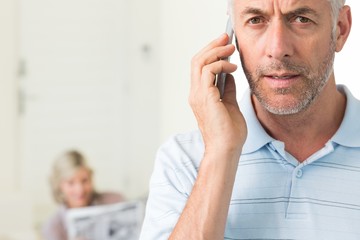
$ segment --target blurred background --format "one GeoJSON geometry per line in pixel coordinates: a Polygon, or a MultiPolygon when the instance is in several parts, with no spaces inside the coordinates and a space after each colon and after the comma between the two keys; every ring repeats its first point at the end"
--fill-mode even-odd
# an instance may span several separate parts
{"type": "MultiPolygon", "coordinates": [[[[76,149],[84,153],[95,170],[95,186],[102,191],[119,191],[129,199],[145,199],[148,192],[148,183],[157,149],[170,135],[196,128],[196,123],[187,102],[190,76],[190,60],[194,54],[224,31],[226,22],[226,1],[212,0],[130,0],[0,0],[0,197],[0,240],[11,239],[39,239],[38,231],[42,223],[56,207],[50,193],[48,181],[51,164],[56,156],[68,149],[76,149]]],[[[342,52],[336,56],[335,70],[337,81],[350,87],[355,96],[360,97],[360,86],[356,66],[360,33],[359,23],[360,1],[348,0],[347,4],[352,6],[354,27],[347,44],[342,52]]],[[[240,68],[236,75],[239,97],[247,86],[240,68]]],[[[239,63],[235,54],[231,61],[239,63]]]]}

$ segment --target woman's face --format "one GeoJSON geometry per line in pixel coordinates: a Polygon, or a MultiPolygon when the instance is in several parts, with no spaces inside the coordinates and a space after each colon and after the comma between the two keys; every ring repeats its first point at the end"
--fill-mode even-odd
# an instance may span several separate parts
{"type": "Polygon", "coordinates": [[[88,169],[84,168],[79,168],[81,169],[76,170],[74,174],[68,178],[65,179],[61,182],[60,187],[62,193],[64,197],[65,202],[69,208],[75,208],[88,206],[90,203],[93,191],[92,178],[91,173],[88,169]]]}

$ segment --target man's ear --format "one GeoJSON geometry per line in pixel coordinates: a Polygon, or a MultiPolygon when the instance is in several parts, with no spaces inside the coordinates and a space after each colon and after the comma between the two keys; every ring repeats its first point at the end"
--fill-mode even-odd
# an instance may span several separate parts
{"type": "Polygon", "coordinates": [[[337,22],[336,29],[336,52],[337,52],[341,51],[350,33],[352,22],[351,10],[349,6],[344,6],[340,11],[337,22]]]}

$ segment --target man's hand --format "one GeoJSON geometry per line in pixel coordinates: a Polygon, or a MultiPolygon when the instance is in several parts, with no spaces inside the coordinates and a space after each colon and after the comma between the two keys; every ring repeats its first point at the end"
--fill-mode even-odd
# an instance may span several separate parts
{"type": "Polygon", "coordinates": [[[215,75],[221,72],[230,73],[235,71],[237,67],[233,64],[226,61],[220,60],[231,55],[235,50],[234,45],[226,45],[229,37],[225,34],[212,42],[195,56],[192,61],[191,91],[189,101],[195,115],[204,140],[205,147],[205,151],[193,189],[182,213],[169,239],[224,239],[224,233],[229,206],[240,154],[247,135],[247,130],[245,121],[239,109],[236,99],[235,83],[233,77],[229,74],[226,80],[226,84],[223,98],[220,102],[220,94],[218,89],[214,84],[215,75]]]}
{"type": "Polygon", "coordinates": [[[240,151],[245,141],[247,133],[246,125],[243,117],[239,109],[236,97],[236,90],[234,80],[232,75],[228,74],[226,81],[224,96],[220,102],[220,94],[216,86],[214,86],[214,80],[217,74],[221,72],[227,73],[231,73],[238,69],[236,65],[223,60],[218,61],[229,56],[235,51],[234,45],[226,45],[228,41],[228,36],[224,33],[221,37],[213,41],[196,55],[192,60],[191,79],[191,90],[189,100],[203,137],[205,143],[206,151],[240,151]]]}

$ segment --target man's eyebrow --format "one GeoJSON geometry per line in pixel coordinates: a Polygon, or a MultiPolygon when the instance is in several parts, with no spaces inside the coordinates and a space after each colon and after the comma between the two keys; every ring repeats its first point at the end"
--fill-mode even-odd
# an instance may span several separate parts
{"type": "Polygon", "coordinates": [[[258,8],[248,7],[246,7],[241,13],[242,17],[244,15],[250,15],[248,14],[257,15],[265,15],[265,12],[258,8]]]}
{"type": "MultiPolygon", "coordinates": [[[[285,15],[311,15],[318,16],[318,13],[314,10],[312,8],[306,7],[301,7],[294,10],[285,13],[285,15]]],[[[241,13],[242,16],[247,15],[267,15],[266,12],[258,8],[250,7],[246,7],[241,13]]]]}
{"type": "Polygon", "coordinates": [[[307,7],[301,7],[287,13],[285,14],[288,15],[312,15],[316,17],[318,16],[318,14],[314,9],[307,7]]]}

